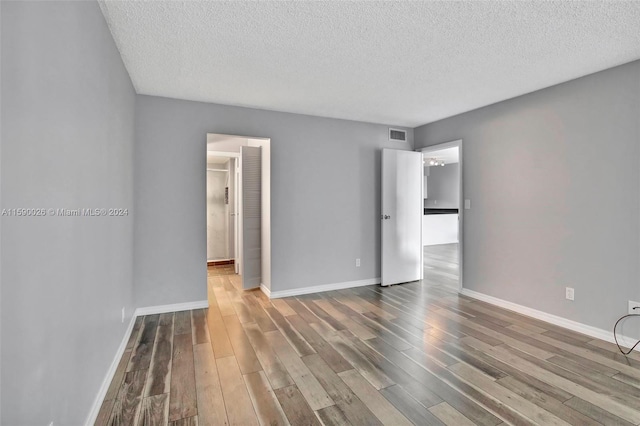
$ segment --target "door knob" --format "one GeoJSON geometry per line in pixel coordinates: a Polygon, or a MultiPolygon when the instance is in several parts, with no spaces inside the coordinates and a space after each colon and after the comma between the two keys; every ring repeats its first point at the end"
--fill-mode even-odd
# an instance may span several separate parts
{"type": "Polygon", "coordinates": [[[387,220],[391,218],[391,216],[389,215],[382,215],[382,217],[380,217],[384,220],[387,220]]]}

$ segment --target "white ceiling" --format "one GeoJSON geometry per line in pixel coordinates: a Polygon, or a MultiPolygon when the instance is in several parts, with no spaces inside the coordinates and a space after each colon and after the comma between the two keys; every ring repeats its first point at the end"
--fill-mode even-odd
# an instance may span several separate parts
{"type": "Polygon", "coordinates": [[[640,2],[522,1],[403,2],[291,1],[272,2],[222,1],[106,1],[101,7],[138,93],[168,97],[397,125],[416,126],[493,103],[640,58],[640,2]]]}

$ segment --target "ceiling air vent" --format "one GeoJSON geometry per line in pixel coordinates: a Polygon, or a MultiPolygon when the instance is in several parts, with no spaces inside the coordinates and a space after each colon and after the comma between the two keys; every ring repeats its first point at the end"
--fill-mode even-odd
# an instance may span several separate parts
{"type": "Polygon", "coordinates": [[[389,131],[389,140],[398,141],[406,141],[406,131],[402,130],[394,129],[390,128],[389,131]]]}

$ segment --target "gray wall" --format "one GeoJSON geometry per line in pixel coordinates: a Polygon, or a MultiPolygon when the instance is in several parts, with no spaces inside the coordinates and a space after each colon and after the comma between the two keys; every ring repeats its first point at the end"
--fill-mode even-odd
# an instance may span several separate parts
{"type": "MultiPolygon", "coordinates": [[[[134,130],[135,93],[97,2],[1,2],[2,123],[1,208],[52,208],[113,207],[132,208],[132,165],[134,130]]],[[[132,218],[130,209],[130,216],[117,218],[75,217],[2,218],[1,259],[2,299],[0,313],[2,320],[1,384],[3,425],[77,425],[83,423],[122,338],[132,313],[132,218]],[[121,309],[124,305],[128,309],[125,324],[121,323],[121,309]]]]}
{"type": "MultiPolygon", "coordinates": [[[[471,200],[471,210],[464,210],[464,286],[469,289],[607,330],[611,329],[615,319],[627,312],[627,300],[640,300],[639,260],[640,196],[639,124],[640,120],[640,61],[628,64],[421,127],[415,130],[416,147],[421,147],[463,138],[464,197],[471,200]],[[575,287],[575,302],[566,301],[564,295],[566,286],[575,287]]],[[[639,334],[630,322],[624,332],[629,335],[639,334]]]]}
{"type": "Polygon", "coordinates": [[[453,163],[442,166],[435,166],[429,167],[430,170],[427,178],[428,192],[427,190],[428,198],[424,200],[424,207],[435,208],[458,208],[459,204],[459,163],[453,163]]]}
{"type": "Polygon", "coordinates": [[[411,141],[403,143],[388,142],[388,126],[145,96],[138,96],[136,114],[135,187],[135,301],[140,306],[156,305],[206,299],[205,167],[206,132],[271,138],[272,202],[272,291],[380,277],[380,150],[385,147],[412,149],[412,131],[407,132],[411,141]],[[361,268],[355,268],[355,258],[361,258],[361,268]]]}

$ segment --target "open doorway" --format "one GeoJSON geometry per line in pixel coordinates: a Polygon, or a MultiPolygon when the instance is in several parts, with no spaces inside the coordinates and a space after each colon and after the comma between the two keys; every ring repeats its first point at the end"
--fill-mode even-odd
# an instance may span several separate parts
{"type": "Polygon", "coordinates": [[[270,291],[271,259],[270,188],[270,139],[218,134],[207,134],[207,178],[206,182],[207,210],[207,265],[209,278],[225,276],[225,280],[239,290],[259,288],[269,296],[270,291]]]}
{"type": "Polygon", "coordinates": [[[424,210],[422,230],[423,260],[423,279],[426,284],[444,286],[456,291],[460,290],[462,286],[461,276],[462,238],[462,184],[461,141],[455,141],[428,147],[422,149],[424,169],[423,198],[423,206],[424,210]]]}

